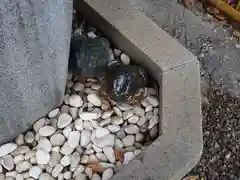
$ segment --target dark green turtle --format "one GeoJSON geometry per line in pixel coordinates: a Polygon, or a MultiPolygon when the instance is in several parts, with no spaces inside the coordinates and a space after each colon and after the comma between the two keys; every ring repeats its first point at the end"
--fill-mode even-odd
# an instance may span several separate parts
{"type": "Polygon", "coordinates": [[[105,38],[99,37],[98,37],[94,39],[86,38],[88,37],[80,35],[72,38],[70,48],[69,69],[78,75],[82,77],[94,77],[101,78],[105,76],[106,71],[108,67],[109,58],[109,54],[108,52],[110,47],[109,46],[109,42],[105,38]]]}

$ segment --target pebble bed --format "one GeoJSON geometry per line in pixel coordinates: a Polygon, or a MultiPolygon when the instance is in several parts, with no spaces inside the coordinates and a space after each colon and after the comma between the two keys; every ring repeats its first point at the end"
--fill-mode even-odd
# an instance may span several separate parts
{"type": "MultiPolygon", "coordinates": [[[[85,180],[89,179],[94,180],[108,180],[125,165],[129,163],[148,145],[158,136],[158,119],[159,103],[157,95],[157,90],[152,87],[146,87],[145,98],[138,107],[123,103],[114,105],[109,111],[109,104],[98,96],[98,92],[101,87],[94,78],[88,78],[85,84],[80,83],[75,75],[69,73],[66,87],[66,91],[64,103],[59,107],[49,112],[47,116],[36,121],[33,126],[32,130],[20,135],[12,142],[4,144],[0,146],[0,180],[24,180],[35,180],[33,179],[47,180],[56,179],[61,180],[66,179],[85,180]]],[[[117,49],[111,49],[109,53],[112,58],[120,58],[124,64],[130,64],[129,56],[117,49]]],[[[90,39],[96,37],[96,31],[87,31],[88,28],[82,29],[76,28],[73,34],[80,33],[86,33],[90,39]]]]}

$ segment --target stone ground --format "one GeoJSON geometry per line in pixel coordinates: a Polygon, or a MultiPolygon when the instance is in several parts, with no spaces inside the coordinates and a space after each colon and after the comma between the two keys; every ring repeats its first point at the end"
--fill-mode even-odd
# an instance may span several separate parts
{"type": "Polygon", "coordinates": [[[239,97],[240,91],[239,85],[240,75],[240,44],[239,39],[232,36],[233,32],[231,27],[224,26],[212,21],[212,17],[201,12],[197,8],[192,11],[186,9],[175,0],[129,0],[132,4],[139,8],[168,33],[198,57],[201,65],[201,74],[203,94],[203,121],[204,143],[204,148],[202,157],[200,161],[197,165],[189,174],[198,176],[197,179],[206,180],[236,180],[240,179],[240,166],[239,162],[240,142],[240,127],[239,114],[240,101],[239,97]]]}

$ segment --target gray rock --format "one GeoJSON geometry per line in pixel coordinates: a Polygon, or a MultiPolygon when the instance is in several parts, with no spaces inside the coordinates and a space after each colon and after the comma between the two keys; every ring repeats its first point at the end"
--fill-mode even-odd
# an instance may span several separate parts
{"type": "Polygon", "coordinates": [[[3,24],[0,28],[1,36],[0,65],[0,80],[1,84],[0,91],[0,140],[0,144],[12,139],[31,126],[34,121],[48,113],[52,109],[57,106],[62,102],[64,93],[67,76],[68,60],[70,40],[71,30],[72,6],[72,1],[56,0],[36,1],[32,2],[24,0],[22,1],[5,1],[1,3],[0,7],[3,11],[1,13],[0,24],[3,24]]]}

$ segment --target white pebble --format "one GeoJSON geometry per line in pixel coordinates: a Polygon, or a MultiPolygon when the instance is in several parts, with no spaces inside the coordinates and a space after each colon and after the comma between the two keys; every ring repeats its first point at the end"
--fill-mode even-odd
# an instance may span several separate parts
{"type": "Polygon", "coordinates": [[[29,173],[27,170],[26,172],[22,173],[23,178],[26,179],[30,178],[29,173]]]}
{"type": "Polygon", "coordinates": [[[102,175],[102,180],[109,180],[113,175],[113,169],[111,168],[109,168],[105,170],[102,175]]]}
{"type": "Polygon", "coordinates": [[[121,140],[120,139],[116,139],[115,143],[115,147],[120,149],[123,148],[123,144],[121,140]]]}
{"type": "Polygon", "coordinates": [[[123,119],[126,120],[133,116],[134,115],[134,111],[132,110],[127,111],[123,112],[123,119]]]}
{"type": "Polygon", "coordinates": [[[75,180],[87,180],[87,178],[85,174],[83,173],[77,173],[75,177],[75,180]]]}
{"type": "Polygon", "coordinates": [[[20,146],[24,144],[24,136],[25,135],[21,134],[16,138],[15,143],[20,146]]]}
{"type": "Polygon", "coordinates": [[[100,162],[100,165],[104,168],[114,168],[115,166],[115,164],[103,162],[100,162]]]}
{"type": "Polygon", "coordinates": [[[150,104],[154,107],[157,107],[159,105],[159,101],[156,97],[152,96],[147,96],[147,99],[149,103],[150,104]]]}
{"type": "Polygon", "coordinates": [[[103,151],[107,158],[110,163],[115,163],[116,162],[115,155],[114,151],[112,147],[105,147],[104,146],[103,151]]]}
{"type": "Polygon", "coordinates": [[[128,56],[124,53],[123,52],[120,56],[120,58],[123,64],[125,65],[129,65],[130,64],[130,60],[129,56],[128,56]]]}
{"type": "Polygon", "coordinates": [[[17,174],[16,179],[17,180],[24,180],[23,176],[21,174],[17,174]]]}
{"type": "Polygon", "coordinates": [[[144,135],[140,133],[137,133],[135,137],[136,142],[142,142],[144,139],[144,135]]]}
{"type": "Polygon", "coordinates": [[[13,160],[15,164],[17,164],[23,161],[24,160],[24,156],[21,154],[16,156],[15,156],[13,160]]]}
{"type": "Polygon", "coordinates": [[[92,146],[93,150],[97,153],[102,152],[102,149],[99,147],[93,144],[92,146]]]}
{"type": "Polygon", "coordinates": [[[104,148],[102,147],[108,146],[113,147],[115,143],[115,136],[113,134],[109,134],[109,135],[104,136],[100,138],[95,139],[93,140],[93,144],[94,144],[99,147],[104,148]]]}
{"type": "Polygon", "coordinates": [[[7,143],[0,146],[0,157],[2,157],[12,152],[17,149],[17,145],[13,143],[7,143]]]}
{"type": "Polygon", "coordinates": [[[84,89],[84,84],[78,82],[76,83],[75,84],[73,87],[74,90],[77,91],[83,91],[84,89]]]}
{"type": "Polygon", "coordinates": [[[9,171],[11,172],[6,172],[5,176],[6,174],[6,177],[11,177],[16,178],[17,174],[17,172],[15,171],[9,171]]]}
{"type": "Polygon", "coordinates": [[[108,119],[105,119],[100,122],[100,126],[102,127],[110,124],[111,122],[111,118],[106,118],[108,119]]]}
{"type": "Polygon", "coordinates": [[[156,96],[157,95],[157,91],[153,88],[147,88],[147,95],[150,96],[156,96]]]}
{"type": "Polygon", "coordinates": [[[158,122],[157,116],[152,116],[150,120],[149,121],[148,129],[152,129],[158,122]]]}
{"type": "Polygon", "coordinates": [[[50,174],[46,173],[42,173],[40,176],[39,180],[54,180],[54,179],[50,174]]]}
{"type": "Polygon", "coordinates": [[[48,152],[44,150],[37,150],[36,155],[37,163],[40,164],[48,164],[50,160],[50,156],[48,152]]]}
{"type": "Polygon", "coordinates": [[[64,167],[70,165],[71,161],[71,159],[69,155],[65,155],[60,161],[60,162],[64,167]]]}
{"type": "Polygon", "coordinates": [[[56,147],[52,147],[52,153],[53,151],[56,152],[60,152],[60,147],[58,146],[54,146],[56,147]]]}
{"type": "Polygon", "coordinates": [[[60,110],[61,109],[57,108],[49,112],[48,116],[49,118],[53,118],[56,117],[60,110]]]}
{"type": "Polygon", "coordinates": [[[153,106],[152,105],[148,105],[145,109],[145,112],[148,112],[153,110],[153,106]]]}
{"type": "Polygon", "coordinates": [[[25,160],[29,160],[30,158],[35,156],[36,152],[35,150],[30,150],[27,152],[26,153],[24,157],[25,160]]]}
{"type": "Polygon", "coordinates": [[[30,168],[29,171],[29,176],[35,178],[33,179],[38,179],[40,176],[42,172],[42,169],[38,166],[34,166],[30,168]]]}
{"type": "Polygon", "coordinates": [[[95,133],[96,138],[100,138],[106,135],[110,134],[109,130],[105,128],[99,127],[96,129],[96,135],[95,133]]]}
{"type": "Polygon", "coordinates": [[[50,126],[44,126],[40,128],[39,131],[40,136],[47,137],[52,135],[56,130],[54,127],[50,126]]]}
{"type": "Polygon", "coordinates": [[[134,138],[135,139],[133,135],[128,135],[124,137],[122,141],[124,146],[125,147],[129,146],[133,146],[134,142],[134,138]]]}
{"type": "Polygon", "coordinates": [[[28,170],[32,167],[32,164],[27,161],[24,161],[16,165],[16,170],[19,174],[20,173],[24,172],[28,170]]]}
{"type": "Polygon", "coordinates": [[[54,146],[59,146],[63,145],[66,139],[63,135],[59,133],[60,134],[55,134],[51,136],[50,141],[53,147],[54,146]]]}
{"type": "Polygon", "coordinates": [[[100,107],[102,103],[101,102],[100,98],[95,94],[90,94],[87,96],[87,100],[92,104],[95,106],[100,107]]]}
{"type": "Polygon", "coordinates": [[[138,122],[139,118],[139,116],[135,115],[134,115],[128,119],[128,122],[134,124],[136,124],[138,122]]]}
{"type": "Polygon", "coordinates": [[[46,150],[44,151],[50,152],[52,148],[52,146],[50,142],[47,138],[43,138],[39,140],[37,148],[37,149],[41,150],[39,149],[44,150],[46,150]]]}
{"type": "Polygon", "coordinates": [[[95,172],[92,176],[91,180],[101,180],[101,177],[96,173],[95,172]]]}
{"type": "Polygon", "coordinates": [[[83,165],[79,164],[75,170],[73,174],[73,177],[77,177],[75,176],[79,174],[77,173],[83,173],[85,171],[85,167],[83,165]]]}
{"type": "Polygon", "coordinates": [[[66,141],[61,148],[60,151],[63,155],[67,155],[71,154],[74,150],[74,148],[71,148],[66,141]]]}
{"type": "Polygon", "coordinates": [[[113,115],[113,110],[107,110],[109,111],[105,111],[102,115],[102,119],[109,119],[107,118],[111,117],[112,113],[113,115]]]}
{"type": "Polygon", "coordinates": [[[107,126],[108,130],[112,133],[115,133],[119,131],[120,130],[120,126],[116,125],[109,125],[107,126]]]}
{"type": "Polygon", "coordinates": [[[33,128],[35,131],[36,132],[38,132],[41,127],[45,125],[45,120],[46,122],[45,118],[42,118],[40,119],[34,123],[33,128]]]}
{"type": "Polygon", "coordinates": [[[64,128],[62,132],[65,137],[68,138],[69,135],[72,131],[72,124],[69,124],[68,126],[64,128]]]}
{"type": "Polygon", "coordinates": [[[63,128],[70,124],[72,120],[72,118],[69,114],[65,113],[62,113],[58,118],[58,123],[57,124],[58,128],[63,128]]]}
{"type": "Polygon", "coordinates": [[[118,115],[116,116],[122,117],[122,112],[119,108],[115,106],[116,107],[113,107],[114,112],[118,115]]]}
{"type": "Polygon", "coordinates": [[[127,134],[135,134],[139,132],[139,129],[137,125],[129,124],[131,125],[127,125],[124,129],[127,134]]]}
{"type": "Polygon", "coordinates": [[[92,176],[92,169],[90,168],[85,168],[85,173],[90,179],[92,176]]]}
{"type": "Polygon", "coordinates": [[[34,134],[31,132],[27,132],[25,136],[25,141],[30,144],[34,141],[34,134]]]}
{"type": "Polygon", "coordinates": [[[89,156],[85,155],[84,154],[81,158],[81,164],[87,164],[88,162],[88,160],[89,156]]]}
{"type": "Polygon", "coordinates": [[[141,117],[143,117],[145,114],[145,110],[142,108],[138,106],[135,106],[134,109],[135,114],[141,117]]]}
{"type": "Polygon", "coordinates": [[[124,153],[124,157],[123,164],[127,165],[125,164],[127,164],[134,159],[135,156],[133,152],[126,152],[124,153]]]}
{"type": "Polygon", "coordinates": [[[12,155],[15,156],[20,154],[24,154],[28,151],[29,151],[30,148],[27,146],[19,146],[13,153],[12,151],[12,155]]]}
{"type": "Polygon", "coordinates": [[[50,162],[49,160],[49,165],[50,167],[54,167],[55,165],[59,163],[62,157],[60,153],[54,151],[51,153],[50,162]]]}
{"type": "Polygon", "coordinates": [[[117,116],[113,116],[111,119],[111,124],[118,125],[122,124],[124,121],[122,117],[117,116]]]}
{"type": "Polygon", "coordinates": [[[91,121],[92,120],[98,119],[99,114],[96,112],[81,112],[83,113],[79,113],[79,117],[83,120],[91,121]]]}
{"type": "Polygon", "coordinates": [[[80,132],[78,131],[73,131],[69,134],[68,139],[68,145],[73,148],[75,148],[79,145],[80,137],[80,132]]]}
{"type": "Polygon", "coordinates": [[[30,157],[30,163],[33,164],[37,164],[37,160],[36,157],[32,157],[31,159],[30,157]]]}
{"type": "Polygon", "coordinates": [[[93,154],[94,152],[94,150],[90,148],[87,148],[84,153],[84,154],[89,155],[93,154]]]}
{"type": "Polygon", "coordinates": [[[69,110],[69,112],[73,119],[76,119],[78,115],[78,108],[74,107],[70,107],[69,110]]]}
{"type": "Polygon", "coordinates": [[[96,155],[97,159],[101,162],[106,162],[107,160],[107,158],[105,154],[103,153],[96,153],[96,155]]]}
{"type": "Polygon", "coordinates": [[[94,129],[95,127],[95,129],[98,128],[100,126],[98,121],[94,120],[92,121],[91,122],[91,123],[94,129]]]}
{"type": "Polygon", "coordinates": [[[74,152],[71,156],[71,163],[70,167],[72,168],[76,168],[78,165],[80,161],[80,154],[78,152],[74,152]]]}
{"type": "Polygon", "coordinates": [[[65,173],[64,171],[63,177],[64,175],[64,179],[68,180],[71,179],[72,175],[72,172],[70,171],[66,171],[65,173]]]}
{"type": "Polygon", "coordinates": [[[92,122],[90,121],[84,121],[83,124],[84,129],[92,131],[94,129],[92,125],[92,122]]]}
{"type": "Polygon", "coordinates": [[[81,137],[80,142],[81,146],[85,147],[89,142],[90,144],[91,136],[91,132],[88,130],[83,130],[81,133],[81,137]]]}
{"type": "Polygon", "coordinates": [[[14,161],[12,156],[10,155],[6,155],[2,157],[1,162],[2,166],[7,170],[9,171],[13,170],[14,166],[14,161]]]}
{"type": "Polygon", "coordinates": [[[79,119],[76,119],[74,123],[76,130],[81,131],[83,130],[83,123],[82,119],[78,118],[79,119]]]}
{"type": "Polygon", "coordinates": [[[137,149],[134,150],[134,155],[136,156],[140,154],[141,152],[141,150],[137,149]]]}
{"type": "Polygon", "coordinates": [[[93,39],[97,37],[97,35],[92,31],[88,32],[87,35],[88,37],[93,39]]]}
{"type": "Polygon", "coordinates": [[[120,103],[122,104],[118,104],[119,109],[123,111],[128,111],[134,108],[133,107],[133,106],[130,105],[126,103],[120,103]]]}
{"type": "Polygon", "coordinates": [[[59,164],[55,164],[57,165],[54,167],[52,171],[52,175],[54,178],[58,177],[58,175],[62,172],[63,168],[63,165],[59,164]]]}
{"type": "Polygon", "coordinates": [[[137,123],[138,126],[141,126],[147,122],[147,118],[145,117],[140,117],[140,118],[137,123]]]}
{"type": "Polygon", "coordinates": [[[83,105],[83,101],[81,97],[78,95],[71,95],[69,98],[69,105],[73,106],[74,107],[81,107],[83,105]]]}

